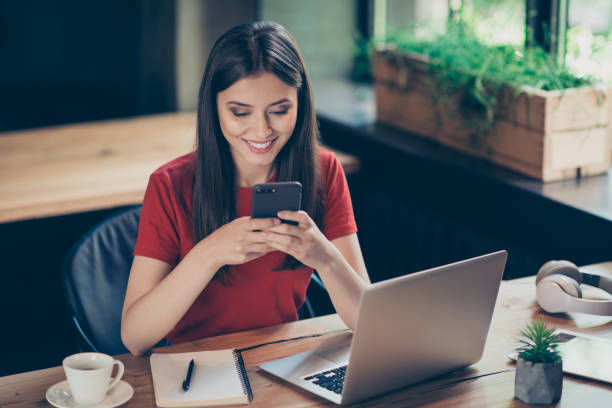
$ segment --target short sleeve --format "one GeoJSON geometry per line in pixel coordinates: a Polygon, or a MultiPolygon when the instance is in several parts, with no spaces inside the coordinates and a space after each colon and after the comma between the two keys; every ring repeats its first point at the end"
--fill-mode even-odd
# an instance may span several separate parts
{"type": "Polygon", "coordinates": [[[337,238],[357,232],[357,228],[354,216],[350,194],[347,181],[342,167],[339,161],[333,153],[329,151],[329,157],[324,158],[327,160],[321,160],[321,164],[326,167],[326,193],[325,204],[324,227],[323,234],[331,241],[337,238]]]}
{"type": "Polygon", "coordinates": [[[162,261],[170,265],[175,265],[178,261],[180,254],[179,235],[177,229],[177,218],[175,208],[176,201],[173,196],[174,190],[170,183],[169,178],[162,173],[154,173],[150,177],[143,202],[136,245],[134,251],[134,255],[149,257],[162,261]]]}

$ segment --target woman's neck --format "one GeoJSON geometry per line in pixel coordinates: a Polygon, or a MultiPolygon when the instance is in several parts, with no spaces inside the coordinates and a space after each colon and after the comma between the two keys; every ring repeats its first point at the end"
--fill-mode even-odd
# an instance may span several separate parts
{"type": "Polygon", "coordinates": [[[266,183],[273,175],[275,171],[274,166],[260,167],[255,166],[248,169],[244,169],[236,168],[236,182],[239,187],[249,188],[254,186],[258,184],[266,183]]]}

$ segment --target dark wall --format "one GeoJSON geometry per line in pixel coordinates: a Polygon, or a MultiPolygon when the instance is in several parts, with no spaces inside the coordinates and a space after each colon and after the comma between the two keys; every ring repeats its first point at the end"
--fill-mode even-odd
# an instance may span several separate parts
{"type": "MultiPolygon", "coordinates": [[[[360,242],[370,278],[375,282],[482,255],[504,249],[510,252],[503,278],[508,279],[534,274],[539,266],[546,260],[546,256],[528,249],[507,235],[508,230],[497,226],[496,215],[486,211],[488,204],[480,202],[465,203],[454,194],[451,186],[441,184],[437,176],[426,172],[418,173],[421,181],[416,183],[411,176],[406,176],[406,159],[396,161],[397,165],[387,156],[371,152],[363,161],[362,171],[352,184],[351,189],[360,242]]],[[[484,197],[475,190],[487,186],[467,186],[462,183],[461,188],[467,196],[484,197]]],[[[504,216],[504,209],[500,209],[500,216],[504,216]]]]}
{"type": "Polygon", "coordinates": [[[0,48],[1,52],[0,77],[0,131],[72,122],[110,118],[173,110],[175,106],[174,87],[174,0],[135,0],[131,1],[111,0],[66,0],[51,2],[29,0],[19,1],[1,0],[0,5],[0,48]]]}

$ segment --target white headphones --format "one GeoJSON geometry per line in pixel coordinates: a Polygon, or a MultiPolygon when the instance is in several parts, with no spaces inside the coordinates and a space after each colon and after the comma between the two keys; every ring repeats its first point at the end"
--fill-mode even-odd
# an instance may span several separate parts
{"type": "Polygon", "coordinates": [[[582,299],[581,283],[601,288],[612,295],[612,279],[605,276],[580,272],[577,266],[569,261],[559,260],[553,260],[544,264],[537,273],[536,284],[537,301],[541,308],[550,313],[577,312],[599,315],[612,315],[612,300],[592,300],[582,299]]]}

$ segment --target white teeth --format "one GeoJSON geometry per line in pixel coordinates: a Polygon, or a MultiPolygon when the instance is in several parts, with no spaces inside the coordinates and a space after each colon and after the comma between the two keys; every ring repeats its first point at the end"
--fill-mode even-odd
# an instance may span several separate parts
{"type": "Polygon", "coordinates": [[[269,141],[269,142],[261,144],[255,143],[247,140],[247,143],[254,147],[259,149],[263,149],[269,146],[272,142],[272,140],[269,141]]]}

